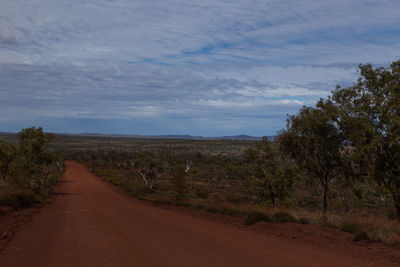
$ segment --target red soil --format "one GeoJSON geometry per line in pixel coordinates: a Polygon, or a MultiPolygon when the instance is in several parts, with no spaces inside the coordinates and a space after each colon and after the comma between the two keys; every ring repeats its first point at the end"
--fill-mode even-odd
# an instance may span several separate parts
{"type": "Polygon", "coordinates": [[[56,194],[33,220],[29,219],[37,212],[37,207],[19,212],[31,215],[7,216],[0,217],[0,236],[6,228],[6,237],[2,239],[8,241],[18,227],[9,226],[30,223],[20,228],[14,238],[4,248],[0,255],[0,266],[393,266],[400,261],[400,252],[386,247],[380,244],[351,242],[351,235],[332,229],[309,225],[260,223],[250,227],[244,225],[240,219],[207,214],[182,208],[156,206],[134,199],[90,173],[87,168],[75,162],[67,162],[67,170],[56,190],[56,194]]]}

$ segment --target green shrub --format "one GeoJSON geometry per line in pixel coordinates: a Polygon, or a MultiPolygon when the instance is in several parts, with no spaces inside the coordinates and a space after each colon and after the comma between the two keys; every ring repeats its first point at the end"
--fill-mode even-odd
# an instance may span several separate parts
{"type": "Polygon", "coordinates": [[[368,234],[364,231],[360,232],[358,234],[354,235],[353,240],[353,241],[357,242],[358,241],[370,241],[370,238],[368,234]]]}
{"type": "Polygon", "coordinates": [[[189,203],[181,201],[175,201],[174,200],[173,205],[180,207],[189,207],[190,205],[189,203]]]}
{"type": "Polygon", "coordinates": [[[192,208],[196,210],[200,210],[204,209],[204,206],[200,204],[195,204],[197,205],[193,205],[192,208]]]}
{"type": "Polygon", "coordinates": [[[274,214],[273,218],[274,222],[279,222],[288,223],[297,222],[297,221],[290,213],[286,212],[278,212],[274,214]]]}
{"type": "Polygon", "coordinates": [[[240,195],[234,194],[229,194],[225,196],[226,201],[229,201],[227,202],[235,204],[237,205],[239,204],[248,202],[248,199],[245,197],[240,195]]]}
{"type": "Polygon", "coordinates": [[[248,225],[254,224],[254,223],[262,221],[268,222],[272,222],[272,220],[265,214],[261,212],[257,211],[253,211],[248,214],[245,220],[245,224],[248,225]]]}
{"type": "Polygon", "coordinates": [[[154,203],[158,205],[170,205],[172,204],[170,200],[166,199],[156,199],[152,201],[154,203]]]}
{"type": "Polygon", "coordinates": [[[224,208],[220,210],[219,213],[223,215],[227,215],[233,217],[240,217],[244,214],[243,213],[237,210],[229,208],[224,208]]]}
{"type": "Polygon", "coordinates": [[[9,206],[17,209],[25,207],[30,205],[36,201],[36,197],[34,193],[26,190],[22,191],[18,191],[10,192],[4,191],[0,193],[0,206],[9,206]]]}
{"type": "Polygon", "coordinates": [[[342,231],[355,234],[355,233],[359,231],[360,225],[356,223],[344,223],[346,224],[342,224],[339,229],[342,231]]]}
{"type": "Polygon", "coordinates": [[[209,191],[207,189],[200,187],[202,188],[197,188],[195,192],[195,194],[198,198],[207,199],[209,195],[209,191]]]}
{"type": "Polygon", "coordinates": [[[218,209],[214,207],[207,207],[205,210],[206,212],[211,213],[218,213],[218,209]]]}
{"type": "Polygon", "coordinates": [[[155,192],[154,188],[151,188],[147,186],[144,184],[138,184],[136,185],[135,185],[133,190],[138,194],[151,194],[155,193],[155,192]]]}

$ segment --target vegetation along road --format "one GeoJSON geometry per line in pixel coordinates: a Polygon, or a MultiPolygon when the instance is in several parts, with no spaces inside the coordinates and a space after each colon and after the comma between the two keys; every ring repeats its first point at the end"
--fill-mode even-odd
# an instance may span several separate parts
{"type": "MultiPolygon", "coordinates": [[[[0,266],[387,266],[393,263],[383,257],[371,261],[372,254],[362,247],[356,249],[357,253],[352,253],[349,247],[335,248],[313,245],[298,239],[294,240],[286,237],[279,238],[265,233],[200,216],[194,216],[183,211],[153,206],[128,196],[95,176],[85,166],[69,160],[66,164],[67,169],[56,191],[56,195],[34,219],[32,223],[19,231],[16,236],[0,255],[0,266]]],[[[349,246],[354,246],[349,241],[349,246]]]]}

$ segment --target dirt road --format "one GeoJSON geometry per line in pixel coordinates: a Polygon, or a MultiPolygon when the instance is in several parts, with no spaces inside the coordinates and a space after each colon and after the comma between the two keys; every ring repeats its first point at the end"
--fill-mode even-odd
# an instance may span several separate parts
{"type": "Polygon", "coordinates": [[[52,202],[45,207],[31,224],[22,229],[0,255],[0,266],[172,266],[385,266],[388,262],[373,262],[368,258],[352,256],[343,247],[343,252],[310,246],[284,238],[279,238],[210,220],[188,215],[184,213],[144,204],[132,198],[128,197],[90,173],[87,168],[75,162],[67,162],[67,170],[57,190],[57,195],[52,202]]]}

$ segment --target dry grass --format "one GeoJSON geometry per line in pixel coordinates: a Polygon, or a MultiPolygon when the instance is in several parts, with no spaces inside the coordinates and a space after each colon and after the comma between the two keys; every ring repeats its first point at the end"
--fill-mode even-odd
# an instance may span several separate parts
{"type": "Polygon", "coordinates": [[[135,196],[139,198],[163,205],[176,205],[183,206],[211,213],[243,218],[245,220],[249,214],[255,213],[262,214],[276,222],[295,222],[305,224],[321,225],[327,227],[335,228],[354,234],[354,241],[364,240],[370,242],[379,242],[392,247],[400,247],[400,222],[382,216],[359,214],[347,214],[331,212],[325,214],[321,211],[312,211],[305,209],[295,208],[278,208],[264,207],[247,203],[233,203],[225,200],[224,195],[213,194],[209,192],[193,192],[180,202],[175,202],[170,191],[161,191],[149,193],[138,187],[127,187],[121,184],[120,172],[106,171],[99,175],[115,185],[123,187],[135,196]],[[283,213],[285,218],[281,219],[283,213]]]}
{"type": "MultiPolygon", "coordinates": [[[[380,242],[391,247],[400,248],[400,222],[383,217],[374,216],[350,215],[334,213],[328,213],[324,216],[323,212],[315,211],[314,212],[303,209],[266,208],[248,204],[243,204],[235,205],[230,203],[218,202],[208,202],[204,201],[200,202],[196,200],[191,202],[190,206],[195,208],[222,214],[245,218],[249,214],[256,212],[264,214],[270,218],[276,218],[278,214],[282,214],[286,213],[293,216],[294,220],[290,221],[299,223],[319,225],[333,228],[337,228],[343,231],[349,232],[354,235],[354,241],[363,240],[371,242],[380,242]],[[230,210],[230,214],[222,211],[230,210]]],[[[278,222],[283,220],[278,220],[278,222]]]]}
{"type": "Polygon", "coordinates": [[[344,219],[342,225],[339,227],[343,230],[347,230],[355,235],[355,241],[362,240],[373,242],[381,242],[388,246],[395,247],[400,247],[400,222],[392,220],[383,217],[371,216],[356,216],[352,215],[344,219]]]}

